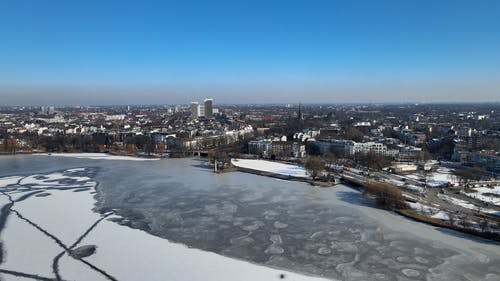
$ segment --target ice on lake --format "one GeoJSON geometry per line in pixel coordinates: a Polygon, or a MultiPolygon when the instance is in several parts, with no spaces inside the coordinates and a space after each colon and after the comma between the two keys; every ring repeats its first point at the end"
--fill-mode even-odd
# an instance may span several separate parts
{"type": "MultiPolygon", "coordinates": [[[[109,280],[106,274],[117,280],[279,280],[281,274],[285,274],[285,280],[313,280],[319,278],[338,280],[500,280],[500,246],[496,243],[415,222],[372,206],[359,192],[341,185],[334,188],[318,188],[294,181],[280,181],[270,178],[237,172],[221,174],[213,174],[200,159],[169,159],[157,161],[105,161],[65,157],[35,156],[9,156],[0,158],[0,178],[16,176],[29,177],[26,185],[18,185],[17,181],[0,188],[16,200],[31,192],[36,193],[13,205],[69,248],[78,241],[76,246],[97,245],[97,252],[81,260],[69,256],[53,239],[43,235],[33,240],[47,241],[57,251],[49,250],[32,261],[39,261],[40,268],[30,268],[19,264],[19,258],[9,260],[9,247],[20,246],[6,240],[10,224],[17,216],[10,214],[0,236],[3,242],[4,259],[0,269],[18,271],[54,278],[51,264],[55,256],[63,252],[58,261],[59,275],[75,281],[82,275],[86,280],[109,280]],[[95,266],[98,270],[93,269],[83,261],[95,266]],[[88,235],[81,237],[89,228],[88,235]]],[[[13,276],[3,272],[2,278],[9,280],[13,276]]],[[[9,204],[4,197],[0,204],[9,204]]],[[[36,246],[27,242],[27,248],[36,246]]],[[[26,254],[25,260],[32,258],[26,254]]]]}

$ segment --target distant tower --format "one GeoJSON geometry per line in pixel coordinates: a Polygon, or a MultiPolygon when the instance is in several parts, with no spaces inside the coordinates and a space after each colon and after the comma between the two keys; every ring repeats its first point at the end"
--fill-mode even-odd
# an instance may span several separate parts
{"type": "Polygon", "coordinates": [[[199,102],[191,102],[190,111],[191,109],[191,116],[193,120],[197,120],[200,115],[200,107],[198,103],[199,102]]]}
{"type": "Polygon", "coordinates": [[[297,119],[298,126],[299,132],[302,128],[302,124],[304,119],[303,114],[301,108],[301,104],[299,101],[299,105],[297,119]]]}
{"type": "Polygon", "coordinates": [[[301,111],[301,103],[299,102],[298,114],[298,118],[299,122],[302,122],[304,118],[303,119],[303,115],[301,111]]]}
{"type": "Polygon", "coordinates": [[[39,113],[42,114],[49,115],[55,113],[55,107],[53,106],[41,106],[40,109],[39,113]]]}
{"type": "Polygon", "coordinates": [[[213,99],[211,98],[206,98],[204,101],[204,116],[207,118],[212,118],[213,116],[213,99]]]}

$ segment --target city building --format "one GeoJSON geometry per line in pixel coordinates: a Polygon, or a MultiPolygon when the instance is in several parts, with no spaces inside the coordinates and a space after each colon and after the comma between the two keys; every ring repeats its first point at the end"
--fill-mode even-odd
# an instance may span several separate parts
{"type": "Polygon", "coordinates": [[[191,109],[191,118],[194,120],[198,119],[200,116],[200,107],[198,102],[191,102],[190,111],[191,109]]]}
{"type": "Polygon", "coordinates": [[[211,98],[206,98],[204,101],[204,116],[207,118],[212,118],[213,116],[213,99],[211,98]]]}
{"type": "Polygon", "coordinates": [[[381,143],[372,142],[368,142],[362,143],[349,140],[339,140],[321,141],[316,142],[319,147],[321,155],[322,154],[330,152],[334,152],[344,156],[352,156],[359,153],[373,153],[383,155],[387,154],[387,147],[381,143]]]}
{"type": "Polygon", "coordinates": [[[40,109],[39,113],[42,114],[49,115],[55,113],[55,107],[53,106],[41,106],[40,109]]]}
{"type": "Polygon", "coordinates": [[[191,108],[190,106],[192,120],[196,120],[200,117],[210,118],[213,118],[214,111],[213,104],[213,99],[211,98],[206,98],[203,105],[201,105],[197,102],[191,102],[191,108]]]}
{"type": "Polygon", "coordinates": [[[264,156],[267,155],[269,149],[271,145],[272,141],[268,139],[260,139],[258,140],[253,140],[248,143],[248,153],[253,154],[264,156]]]}

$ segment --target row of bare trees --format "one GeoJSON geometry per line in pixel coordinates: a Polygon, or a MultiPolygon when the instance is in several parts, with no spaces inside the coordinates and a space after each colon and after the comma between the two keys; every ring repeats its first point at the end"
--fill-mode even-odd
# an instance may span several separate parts
{"type": "Polygon", "coordinates": [[[109,151],[117,153],[124,152],[130,155],[135,155],[139,150],[149,155],[154,153],[163,155],[166,151],[166,145],[160,142],[156,142],[152,136],[142,135],[125,137],[123,143],[114,142],[113,138],[104,134],[84,135],[70,135],[59,134],[52,136],[28,136],[22,135],[25,145],[21,146],[19,140],[14,137],[5,137],[0,145],[0,152],[9,153],[15,153],[19,151],[31,151],[32,148],[39,151],[50,152],[104,152],[109,151]]]}
{"type": "Polygon", "coordinates": [[[0,151],[5,153],[9,153],[11,154],[15,153],[20,149],[20,145],[18,140],[14,138],[6,138],[0,146],[0,151]]]}
{"type": "Polygon", "coordinates": [[[481,168],[477,167],[470,167],[466,168],[456,169],[453,172],[453,177],[455,177],[458,182],[459,182],[460,186],[468,187],[473,181],[478,181],[482,179],[486,174],[486,171],[481,168]]]}

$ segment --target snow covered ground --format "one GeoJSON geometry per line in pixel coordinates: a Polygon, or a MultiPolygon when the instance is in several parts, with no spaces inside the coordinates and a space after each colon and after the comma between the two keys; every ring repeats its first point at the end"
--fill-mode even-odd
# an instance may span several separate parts
{"type": "Polygon", "coordinates": [[[103,160],[118,160],[139,161],[149,161],[160,160],[157,158],[142,158],[126,156],[119,156],[102,153],[47,153],[42,153],[40,154],[33,154],[35,155],[39,155],[61,157],[65,157],[80,158],[84,159],[103,160]]]}
{"type": "Polygon", "coordinates": [[[480,212],[492,214],[496,215],[500,213],[499,212],[495,210],[486,208],[480,208],[477,206],[467,201],[456,198],[446,195],[442,194],[438,194],[438,197],[443,200],[447,201],[450,203],[461,206],[461,207],[473,210],[479,210],[480,212]]]}
{"type": "Polygon", "coordinates": [[[443,200],[453,204],[456,205],[460,206],[464,208],[471,209],[477,209],[477,207],[475,205],[468,202],[464,200],[459,199],[446,195],[442,194],[438,194],[438,197],[443,200]]]}
{"type": "Polygon", "coordinates": [[[248,169],[267,172],[282,175],[288,176],[308,178],[307,172],[303,167],[287,164],[257,159],[232,159],[231,162],[234,166],[248,169]]]}
{"type": "Polygon", "coordinates": [[[418,202],[407,202],[411,209],[415,210],[415,211],[424,213],[425,214],[431,214],[435,213],[438,209],[430,206],[428,205],[422,204],[418,202]]]}
{"type": "Polygon", "coordinates": [[[444,220],[449,220],[450,218],[448,212],[444,211],[439,211],[439,212],[431,216],[433,218],[444,220]]]}
{"type": "MultiPolygon", "coordinates": [[[[53,265],[60,253],[57,272],[63,280],[165,280],[188,281],[207,280],[228,281],[279,280],[283,275],[286,280],[304,281],[309,280],[327,280],[258,265],[191,248],[162,239],[142,231],[117,224],[92,211],[94,202],[93,194],[96,183],[86,176],[87,169],[78,168],[59,172],[26,176],[0,178],[0,208],[13,201],[12,210],[9,214],[6,225],[0,232],[0,237],[3,243],[3,254],[2,269],[49,279],[56,277],[53,265]],[[97,252],[82,259],[74,258],[65,253],[65,247],[71,249],[85,245],[97,245],[97,252]]],[[[3,280],[22,280],[24,279],[4,272],[0,277],[3,280]]]]}
{"type": "Polygon", "coordinates": [[[453,175],[452,177],[452,172],[449,168],[441,167],[436,171],[432,173],[430,183],[428,183],[432,186],[433,185],[438,185],[445,184],[449,182],[450,182],[455,185],[459,183],[455,181],[453,175]]]}
{"type": "MultiPolygon", "coordinates": [[[[450,169],[445,167],[439,167],[437,170],[431,173],[427,184],[432,187],[444,185],[450,182],[451,183],[455,185],[457,185],[458,184],[453,177],[450,169]]],[[[422,175],[417,173],[413,173],[415,174],[409,174],[404,177],[410,178],[416,180],[422,180],[422,175]]]]}
{"type": "Polygon", "coordinates": [[[465,192],[461,192],[465,195],[482,201],[485,202],[491,203],[497,206],[500,206],[500,186],[496,186],[492,188],[484,187],[479,187],[473,188],[476,192],[469,193],[465,192]],[[496,196],[494,195],[487,195],[488,193],[492,194],[496,194],[496,196]]]}

